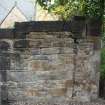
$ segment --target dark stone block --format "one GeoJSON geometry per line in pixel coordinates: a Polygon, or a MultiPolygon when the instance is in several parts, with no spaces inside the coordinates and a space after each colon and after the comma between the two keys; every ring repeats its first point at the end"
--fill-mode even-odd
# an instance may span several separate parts
{"type": "Polygon", "coordinates": [[[82,16],[74,16],[72,20],[71,21],[71,32],[73,33],[73,37],[76,38],[82,38],[83,37],[82,34],[85,29],[86,23],[86,18],[82,16]]]}
{"type": "Polygon", "coordinates": [[[1,41],[0,44],[0,50],[4,50],[2,51],[6,50],[5,51],[9,49],[10,45],[9,47],[9,44],[4,41],[1,41]]]}
{"type": "Polygon", "coordinates": [[[0,29],[0,39],[8,38],[9,39],[13,39],[14,37],[14,29],[0,29]]]}
{"type": "Polygon", "coordinates": [[[15,24],[16,30],[17,31],[26,32],[30,32],[34,31],[32,32],[37,31],[44,32],[42,31],[46,32],[51,31],[56,31],[54,32],[59,31],[65,31],[64,28],[65,22],[59,21],[42,21],[36,22],[32,21],[34,22],[27,22],[17,23],[15,24]]]}
{"type": "Polygon", "coordinates": [[[101,20],[97,19],[89,19],[87,25],[87,35],[94,36],[101,36],[102,30],[102,24],[101,20]]]}
{"type": "Polygon", "coordinates": [[[0,39],[6,38],[11,39],[11,38],[14,39],[12,38],[24,39],[26,38],[26,34],[30,33],[31,32],[64,32],[64,31],[68,32],[72,32],[73,34],[73,38],[79,38],[83,37],[81,36],[86,24],[86,21],[89,20],[87,23],[87,35],[99,36],[101,32],[101,24],[100,20],[92,19],[86,19],[85,17],[81,16],[75,16],[72,20],[68,21],[38,21],[22,22],[21,23],[17,22],[15,24],[15,28],[13,29],[0,29],[0,39]]]}
{"type": "Polygon", "coordinates": [[[14,43],[14,48],[27,48],[28,46],[28,41],[26,40],[19,40],[14,43]]]}
{"type": "MultiPolygon", "coordinates": [[[[9,54],[1,53],[3,54],[0,53],[0,72],[2,73],[3,73],[5,72],[1,72],[2,71],[9,70],[10,68],[10,59],[9,54]]],[[[4,75],[3,74],[3,76],[4,76],[4,75]]]]}
{"type": "Polygon", "coordinates": [[[26,39],[26,34],[29,34],[27,33],[23,30],[24,31],[15,31],[15,35],[14,38],[17,39],[26,39]]]}

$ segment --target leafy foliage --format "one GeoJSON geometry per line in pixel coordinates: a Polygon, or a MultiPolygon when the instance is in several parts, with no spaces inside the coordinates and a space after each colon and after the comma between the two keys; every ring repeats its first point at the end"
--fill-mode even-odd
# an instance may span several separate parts
{"type": "Polygon", "coordinates": [[[49,3],[53,1],[51,0],[37,0],[37,1],[41,7],[49,11],[50,12],[54,13],[60,16],[62,18],[60,19],[66,20],[71,19],[69,18],[75,15],[79,15],[91,17],[98,17],[98,19],[101,15],[102,11],[101,7],[102,3],[102,0],[54,0],[54,2],[50,4],[46,3],[49,2],[49,3]]]}
{"type": "MultiPolygon", "coordinates": [[[[104,79],[105,79],[105,16],[104,14],[103,21],[103,28],[102,41],[102,47],[103,47],[101,51],[101,78],[104,79]]],[[[105,10],[104,13],[105,15],[105,10]]]]}
{"type": "Polygon", "coordinates": [[[103,48],[101,52],[101,78],[104,79],[105,79],[105,48],[103,48]]]}
{"type": "MultiPolygon", "coordinates": [[[[44,0],[37,0],[37,1],[40,5],[41,7],[49,11],[50,12],[54,13],[60,16],[61,19],[66,20],[67,20],[74,15],[79,13],[81,12],[77,12],[82,10],[80,10],[82,6],[81,5],[83,5],[83,3],[80,5],[80,2],[77,2],[80,0],[54,0],[54,3],[53,3],[49,5],[47,5],[47,2],[46,4],[44,0]]],[[[48,0],[50,3],[51,0],[50,1],[48,0]]]]}
{"type": "Polygon", "coordinates": [[[96,17],[101,18],[99,17],[103,14],[100,14],[103,12],[102,3],[103,3],[102,0],[87,0],[86,4],[85,5],[85,10],[84,11],[87,16],[92,17],[96,17]]]}

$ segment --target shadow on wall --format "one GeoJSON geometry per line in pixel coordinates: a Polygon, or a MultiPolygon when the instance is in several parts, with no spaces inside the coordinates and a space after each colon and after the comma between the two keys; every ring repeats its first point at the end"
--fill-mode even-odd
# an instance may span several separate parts
{"type": "Polygon", "coordinates": [[[10,54],[8,53],[7,52],[10,47],[9,43],[8,43],[4,41],[0,41],[0,73],[1,81],[0,82],[4,83],[1,85],[1,97],[0,95],[1,99],[1,105],[8,105],[8,87],[6,86],[7,82],[7,70],[10,70],[10,56],[9,58],[10,54]]]}

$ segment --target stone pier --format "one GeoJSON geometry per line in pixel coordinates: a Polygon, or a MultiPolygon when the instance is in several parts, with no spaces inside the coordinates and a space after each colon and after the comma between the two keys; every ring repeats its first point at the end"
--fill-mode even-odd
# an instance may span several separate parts
{"type": "MultiPolygon", "coordinates": [[[[31,103],[30,105],[34,105],[36,103],[44,103],[48,102],[53,103],[59,103],[59,104],[70,101],[85,102],[89,102],[98,98],[99,81],[100,49],[100,36],[93,36],[89,35],[84,38],[78,39],[75,46],[74,39],[70,37],[72,34],[70,30],[70,24],[61,24],[62,22],[55,24],[57,22],[49,23],[28,22],[24,22],[22,23],[17,23],[14,29],[1,29],[0,32],[0,85],[1,89],[0,91],[1,99],[1,103],[7,101],[9,105],[13,105],[11,104],[20,102],[31,103]],[[74,47],[76,46],[76,50],[74,47]]],[[[5,103],[0,105],[6,105],[5,103]]]]}

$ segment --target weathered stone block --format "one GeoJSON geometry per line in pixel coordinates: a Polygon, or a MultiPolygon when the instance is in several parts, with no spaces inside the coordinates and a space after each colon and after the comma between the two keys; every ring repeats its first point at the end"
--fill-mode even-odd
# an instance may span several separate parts
{"type": "Polygon", "coordinates": [[[67,89],[65,88],[60,88],[56,89],[51,89],[49,93],[53,96],[65,96],[67,91],[67,89]]]}
{"type": "Polygon", "coordinates": [[[27,48],[28,46],[28,44],[27,40],[17,40],[16,42],[15,40],[14,47],[15,48],[27,48]]]}
{"type": "Polygon", "coordinates": [[[34,70],[32,71],[42,70],[44,68],[41,68],[41,63],[43,63],[39,60],[35,60],[31,62],[30,61],[28,68],[34,70]]]}
{"type": "MultiPolygon", "coordinates": [[[[46,26],[49,30],[49,25],[46,25],[44,28],[36,27],[33,29],[30,24],[25,28],[26,23],[24,23],[24,25],[18,28],[17,27],[15,31],[16,36],[14,37],[12,45],[10,42],[11,46],[5,46],[7,45],[3,44],[8,50],[8,47],[9,47],[9,51],[2,54],[1,53],[0,60],[0,69],[3,68],[5,72],[0,71],[0,81],[2,82],[4,76],[2,75],[6,74],[5,78],[4,78],[6,86],[7,86],[8,90],[8,100],[20,101],[26,100],[30,102],[42,102],[48,102],[52,101],[61,103],[65,100],[70,100],[74,99],[74,101],[90,101],[91,99],[95,99],[97,98],[98,90],[98,85],[97,81],[99,81],[99,73],[100,53],[98,43],[95,47],[96,42],[100,43],[97,39],[87,37],[87,39],[78,39],[77,49],[77,53],[74,52],[74,40],[70,37],[71,33],[69,32],[64,31],[62,32],[58,32],[59,30],[56,32],[50,32],[55,28],[53,24],[50,28],[50,29],[51,31],[47,31],[43,30],[41,32],[37,30],[44,29],[45,29],[46,26]],[[20,29],[22,28],[22,27],[27,30],[20,29]],[[72,98],[73,94],[74,92],[74,98],[73,96],[72,98]],[[6,63],[5,67],[4,63],[6,63]],[[51,29],[52,26],[53,29],[51,29]],[[6,56],[4,55],[7,54],[6,56]]],[[[2,41],[1,43],[0,48],[2,48],[2,41]]],[[[62,30],[61,27],[59,29],[62,30]]],[[[6,90],[5,88],[4,91],[6,90]]]]}
{"type": "Polygon", "coordinates": [[[59,52],[59,48],[53,47],[51,48],[42,48],[40,51],[41,55],[42,54],[48,55],[47,54],[49,55],[50,54],[58,54],[59,52]]]}

